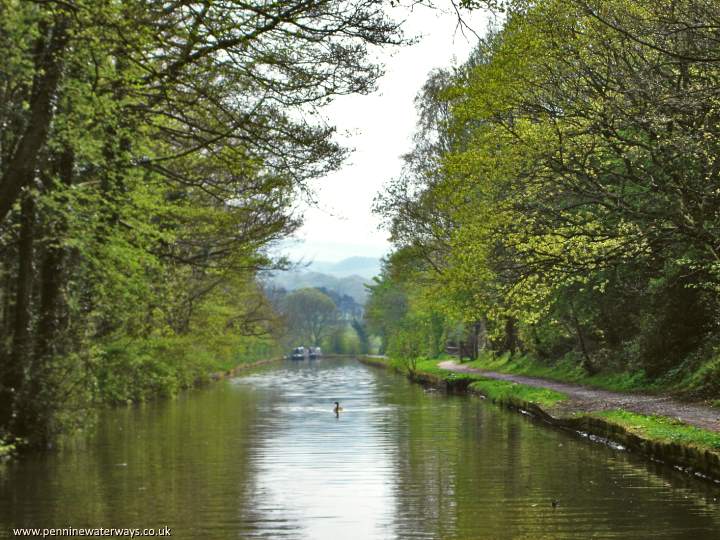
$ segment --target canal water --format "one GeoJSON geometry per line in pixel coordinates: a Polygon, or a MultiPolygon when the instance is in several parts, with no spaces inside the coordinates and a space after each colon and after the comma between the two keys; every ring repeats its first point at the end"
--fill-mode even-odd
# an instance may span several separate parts
{"type": "Polygon", "coordinates": [[[475,539],[720,539],[720,487],[568,433],[553,430],[476,398],[443,395],[406,382],[405,378],[349,360],[326,359],[316,362],[291,363],[184,394],[175,400],[104,412],[95,434],[79,438],[71,448],[0,467],[0,537],[11,538],[13,527],[69,527],[172,528],[173,538],[206,539],[475,539]],[[336,400],[345,408],[338,417],[331,411],[336,400]]]}

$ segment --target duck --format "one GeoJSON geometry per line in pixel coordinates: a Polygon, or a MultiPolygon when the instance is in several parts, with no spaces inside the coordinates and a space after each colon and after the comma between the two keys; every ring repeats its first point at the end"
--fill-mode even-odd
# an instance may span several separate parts
{"type": "Polygon", "coordinates": [[[333,409],[333,412],[337,414],[343,411],[343,409],[340,405],[338,401],[334,402],[335,406],[333,409]]]}

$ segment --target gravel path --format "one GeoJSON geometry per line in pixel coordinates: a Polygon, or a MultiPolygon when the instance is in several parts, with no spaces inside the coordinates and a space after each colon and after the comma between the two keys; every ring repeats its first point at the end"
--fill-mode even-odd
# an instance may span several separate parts
{"type": "Polygon", "coordinates": [[[533,377],[487,371],[458,364],[452,361],[445,361],[438,364],[441,368],[457,372],[477,374],[487,378],[514,382],[535,387],[548,388],[566,394],[570,397],[569,402],[561,407],[560,411],[582,411],[587,412],[621,408],[630,411],[643,414],[665,416],[711,431],[720,432],[720,410],[712,407],[682,402],[666,396],[612,392],[574,384],[533,377]]]}

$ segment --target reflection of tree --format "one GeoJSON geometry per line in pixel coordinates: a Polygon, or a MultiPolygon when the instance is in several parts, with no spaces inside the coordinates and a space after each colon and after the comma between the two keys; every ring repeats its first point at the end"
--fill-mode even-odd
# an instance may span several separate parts
{"type": "Polygon", "coordinates": [[[395,437],[394,454],[396,472],[395,499],[395,526],[398,537],[402,538],[404,532],[411,531],[418,536],[426,535],[433,538],[447,538],[456,527],[457,513],[455,492],[457,479],[457,470],[453,465],[458,444],[458,426],[457,408],[435,407],[436,403],[429,402],[419,386],[404,386],[391,389],[393,393],[384,398],[388,401],[402,404],[398,410],[402,416],[395,420],[392,429],[395,437]]]}

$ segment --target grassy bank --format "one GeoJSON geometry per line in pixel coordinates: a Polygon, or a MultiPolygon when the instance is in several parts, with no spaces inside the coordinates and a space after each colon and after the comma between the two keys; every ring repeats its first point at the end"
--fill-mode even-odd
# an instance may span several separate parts
{"type": "Polygon", "coordinates": [[[657,392],[667,388],[663,381],[650,381],[643,372],[602,373],[594,375],[587,374],[576,361],[569,358],[552,363],[543,363],[524,355],[518,355],[485,353],[480,355],[478,360],[463,363],[470,367],[492,371],[552,379],[557,381],[573,383],[609,390],[621,392],[643,391],[648,392],[657,392]]]}
{"type": "Polygon", "coordinates": [[[720,433],[712,432],[688,425],[674,419],[665,417],[644,415],[622,410],[611,410],[592,414],[594,416],[623,427],[629,432],[642,438],[672,444],[678,444],[695,447],[700,449],[716,451],[720,450],[720,433]]]}
{"type": "Polygon", "coordinates": [[[512,382],[489,379],[476,374],[452,372],[438,367],[438,363],[444,359],[418,359],[413,362],[395,359],[373,358],[371,363],[382,365],[416,378],[430,380],[450,386],[467,388],[470,392],[482,395],[490,399],[501,403],[520,402],[533,404],[542,407],[551,408],[566,400],[568,396],[550,389],[538,388],[512,382]]]}
{"type": "Polygon", "coordinates": [[[240,365],[249,364],[277,355],[277,351],[269,344],[229,335],[208,337],[190,336],[159,337],[141,340],[126,338],[119,339],[103,344],[97,369],[98,395],[99,401],[110,404],[137,402],[176,395],[180,390],[208,382],[215,374],[233,369],[240,365]]]}
{"type": "Polygon", "coordinates": [[[524,402],[532,403],[545,408],[551,408],[566,400],[567,396],[559,392],[550,389],[538,388],[528,386],[507,381],[502,381],[486,379],[473,382],[470,386],[470,390],[483,395],[492,400],[498,402],[509,402],[512,400],[520,400],[524,402]]]}

